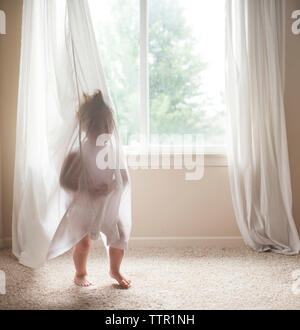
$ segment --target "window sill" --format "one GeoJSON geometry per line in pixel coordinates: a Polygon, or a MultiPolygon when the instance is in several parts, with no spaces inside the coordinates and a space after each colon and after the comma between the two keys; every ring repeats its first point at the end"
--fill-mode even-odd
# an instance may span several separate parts
{"type": "MultiPolygon", "coordinates": [[[[184,162],[184,158],[193,159],[197,157],[202,156],[204,160],[204,167],[227,167],[228,165],[226,148],[222,147],[217,150],[213,150],[210,148],[203,151],[205,152],[192,152],[194,151],[188,152],[187,151],[180,153],[173,153],[167,152],[163,150],[160,152],[155,152],[152,150],[148,153],[144,151],[140,152],[136,150],[130,149],[126,147],[124,149],[127,160],[128,166],[131,167],[129,158],[130,159],[141,157],[148,157],[150,165],[151,157],[159,156],[159,161],[166,160],[170,159],[171,165],[176,159],[178,160],[182,159],[184,162]]],[[[151,167],[148,168],[151,169],[151,167]]]]}

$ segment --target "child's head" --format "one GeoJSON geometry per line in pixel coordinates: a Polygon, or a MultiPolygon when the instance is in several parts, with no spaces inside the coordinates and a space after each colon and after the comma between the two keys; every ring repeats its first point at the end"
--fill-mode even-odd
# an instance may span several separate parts
{"type": "Polygon", "coordinates": [[[80,105],[78,113],[78,118],[80,122],[82,130],[86,132],[87,135],[91,135],[110,134],[114,131],[115,125],[114,119],[112,111],[109,107],[104,101],[103,96],[100,90],[98,90],[91,96],[84,94],[84,102],[80,105]]]}

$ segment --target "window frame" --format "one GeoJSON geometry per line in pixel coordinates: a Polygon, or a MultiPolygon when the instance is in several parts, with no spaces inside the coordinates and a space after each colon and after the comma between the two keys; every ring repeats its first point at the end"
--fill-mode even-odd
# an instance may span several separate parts
{"type": "Polygon", "coordinates": [[[149,67],[148,56],[149,52],[148,41],[148,33],[149,11],[148,0],[140,0],[140,38],[139,42],[140,52],[140,100],[141,122],[141,133],[145,136],[145,140],[146,146],[148,149],[150,137],[150,104],[149,67]]]}
{"type": "MultiPolygon", "coordinates": [[[[182,148],[184,154],[190,154],[190,151],[184,151],[184,145],[173,145],[169,146],[163,145],[154,145],[150,143],[151,131],[150,123],[151,121],[150,96],[150,91],[149,58],[149,0],[139,0],[139,11],[140,15],[139,20],[139,41],[138,45],[139,49],[139,62],[140,66],[139,71],[139,99],[140,121],[140,134],[143,136],[141,145],[138,148],[137,146],[125,145],[123,147],[126,154],[130,154],[144,152],[150,153],[155,153],[158,151],[152,151],[159,149],[162,155],[166,154],[165,150],[173,149],[176,150],[182,148]]],[[[195,154],[216,155],[226,156],[226,143],[222,145],[204,145],[200,147],[201,151],[195,151],[191,153],[195,154]]],[[[196,146],[191,144],[188,149],[190,150],[196,146]]]]}

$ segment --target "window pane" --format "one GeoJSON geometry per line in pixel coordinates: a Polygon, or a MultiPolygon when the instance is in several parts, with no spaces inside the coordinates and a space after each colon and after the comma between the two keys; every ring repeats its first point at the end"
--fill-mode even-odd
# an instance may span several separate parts
{"type": "Polygon", "coordinates": [[[150,86],[150,124],[151,134],[202,134],[205,145],[224,145],[225,135],[224,76],[224,47],[225,43],[224,20],[225,8],[223,0],[149,0],[149,64],[150,86]]]}
{"type": "Polygon", "coordinates": [[[139,140],[140,128],[139,93],[139,0],[89,0],[92,18],[99,47],[103,67],[111,95],[117,111],[119,128],[122,141],[125,145],[130,141],[139,140]]]}

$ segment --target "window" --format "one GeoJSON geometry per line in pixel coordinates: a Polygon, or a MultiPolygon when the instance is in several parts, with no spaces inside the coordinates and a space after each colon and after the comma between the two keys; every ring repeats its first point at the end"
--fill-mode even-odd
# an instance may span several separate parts
{"type": "Polygon", "coordinates": [[[89,0],[97,39],[107,81],[117,112],[120,134],[125,145],[146,144],[185,144],[184,135],[192,135],[192,143],[196,143],[195,136],[201,136],[203,145],[210,151],[222,149],[225,144],[224,65],[225,29],[224,24],[225,0],[170,0],[89,0]]]}

